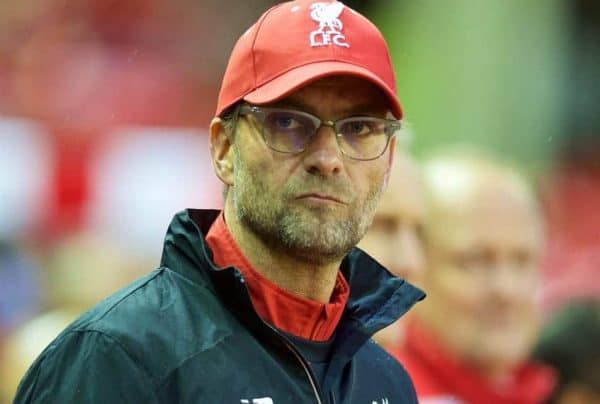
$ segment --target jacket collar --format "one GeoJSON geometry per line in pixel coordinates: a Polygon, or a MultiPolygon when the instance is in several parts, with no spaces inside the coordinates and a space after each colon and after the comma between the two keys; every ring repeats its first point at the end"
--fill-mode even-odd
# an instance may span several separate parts
{"type": "MultiPolygon", "coordinates": [[[[359,248],[354,248],[345,258],[341,265],[341,270],[350,287],[350,294],[346,308],[335,335],[341,342],[336,345],[336,357],[341,359],[340,367],[345,364],[344,358],[351,358],[362,345],[377,331],[395,321],[417,302],[426,296],[423,292],[404,280],[394,276],[359,248]]],[[[238,319],[255,332],[264,333],[265,324],[254,311],[241,272],[233,267],[218,269],[212,261],[212,254],[204,242],[204,238],[213,222],[219,214],[219,210],[208,210],[188,209],[175,215],[169,227],[165,240],[161,265],[177,272],[189,279],[214,290],[238,319]]]]}

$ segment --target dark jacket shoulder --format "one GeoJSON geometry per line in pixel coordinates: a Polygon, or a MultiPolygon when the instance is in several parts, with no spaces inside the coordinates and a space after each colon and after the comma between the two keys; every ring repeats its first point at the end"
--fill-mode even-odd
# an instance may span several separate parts
{"type": "MultiPolygon", "coordinates": [[[[127,374],[140,379],[136,385],[146,386],[146,395],[156,390],[172,371],[188,358],[209,349],[232,334],[233,321],[229,313],[218,301],[209,286],[194,282],[167,268],[159,268],[105,299],[85,313],[63,331],[42,353],[21,383],[21,388],[34,389],[38,381],[45,386],[52,384],[44,369],[51,369],[58,374],[63,372],[63,381],[82,382],[85,378],[86,368],[92,361],[96,369],[93,373],[106,377],[112,374],[127,374]],[[100,373],[101,363],[112,363],[110,371],[100,373]]],[[[106,385],[97,381],[88,385],[106,385]]],[[[47,388],[41,392],[48,392],[47,388]]]]}
{"type": "Polygon", "coordinates": [[[110,336],[119,342],[126,351],[146,364],[154,379],[157,383],[186,358],[210,348],[232,334],[233,320],[228,312],[220,303],[208,285],[194,282],[167,268],[160,268],[107,299],[79,319],[70,327],[73,331],[84,332],[100,332],[110,336]],[[165,362],[165,357],[171,359],[165,362]]]}

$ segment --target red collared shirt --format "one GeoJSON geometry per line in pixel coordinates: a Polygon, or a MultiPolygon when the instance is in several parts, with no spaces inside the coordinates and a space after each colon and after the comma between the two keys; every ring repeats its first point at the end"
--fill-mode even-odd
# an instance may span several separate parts
{"type": "Polygon", "coordinates": [[[499,387],[492,385],[478,374],[475,370],[461,363],[446,350],[423,326],[413,319],[407,326],[405,340],[402,349],[394,354],[406,368],[413,380],[420,403],[453,404],[465,403],[474,404],[534,404],[541,403],[550,396],[555,384],[555,375],[552,369],[537,363],[526,363],[516,372],[510,382],[499,387]]]}
{"type": "Polygon", "coordinates": [[[298,296],[278,286],[262,275],[252,267],[235,241],[228,228],[221,213],[211,227],[206,237],[206,241],[213,253],[213,261],[218,267],[234,266],[238,268],[244,276],[251,300],[256,311],[262,319],[281,330],[295,336],[314,341],[325,341],[331,338],[343,313],[350,292],[349,287],[342,274],[338,271],[336,283],[329,303],[324,304],[298,296]]]}

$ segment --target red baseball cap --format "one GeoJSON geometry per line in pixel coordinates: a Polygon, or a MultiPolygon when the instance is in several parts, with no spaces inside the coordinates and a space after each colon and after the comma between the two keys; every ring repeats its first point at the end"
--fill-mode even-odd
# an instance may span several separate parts
{"type": "Polygon", "coordinates": [[[338,1],[324,0],[296,0],[277,5],[266,11],[240,38],[232,51],[219,94],[216,116],[220,116],[226,109],[241,100],[260,105],[277,101],[315,80],[331,75],[352,75],[368,80],[380,88],[388,97],[392,114],[399,120],[403,115],[402,108],[396,95],[396,83],[387,44],[378,28],[362,15],[338,1]]]}

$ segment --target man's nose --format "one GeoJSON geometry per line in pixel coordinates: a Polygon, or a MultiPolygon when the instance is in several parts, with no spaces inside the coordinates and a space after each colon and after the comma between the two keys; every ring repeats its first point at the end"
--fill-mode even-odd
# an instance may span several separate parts
{"type": "Polygon", "coordinates": [[[490,274],[488,281],[490,294],[500,301],[505,301],[510,302],[524,293],[528,293],[527,288],[530,283],[523,279],[522,273],[529,272],[505,260],[499,259],[496,263],[494,270],[490,274]]]}
{"type": "Polygon", "coordinates": [[[306,170],[311,173],[325,176],[336,175],[342,171],[343,167],[342,154],[338,143],[334,128],[328,126],[322,125],[317,131],[308,146],[304,152],[304,165],[306,170]]]}

